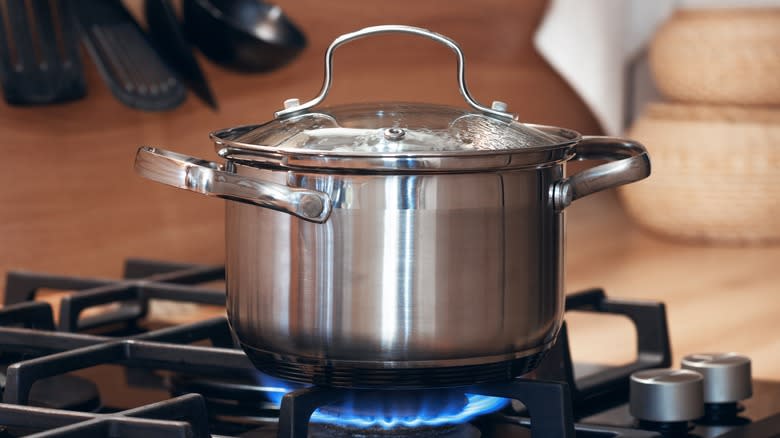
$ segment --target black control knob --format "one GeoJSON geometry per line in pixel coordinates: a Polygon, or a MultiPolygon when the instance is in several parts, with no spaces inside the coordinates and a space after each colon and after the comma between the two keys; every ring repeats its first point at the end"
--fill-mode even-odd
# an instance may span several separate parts
{"type": "Polygon", "coordinates": [[[752,396],[751,362],[748,357],[734,353],[704,353],[685,356],[682,361],[682,368],[698,372],[703,376],[704,398],[704,403],[731,403],[746,399],[752,396]]]}
{"type": "Polygon", "coordinates": [[[630,398],[629,407],[631,415],[641,421],[659,423],[686,423],[700,417],[704,414],[703,391],[703,376],[695,371],[685,370],[661,369],[650,369],[632,373],[630,380],[630,398]]]}

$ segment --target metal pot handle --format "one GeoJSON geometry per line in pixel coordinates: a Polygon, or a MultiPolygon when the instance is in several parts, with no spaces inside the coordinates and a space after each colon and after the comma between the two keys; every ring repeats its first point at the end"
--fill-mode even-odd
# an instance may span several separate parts
{"type": "Polygon", "coordinates": [[[255,205],[287,213],[311,222],[322,223],[326,221],[331,211],[331,200],[327,194],[313,190],[289,187],[284,185],[262,181],[224,171],[220,164],[157,148],[145,146],[138,149],[134,166],[136,173],[150,180],[203,194],[255,205]]]}
{"type": "Polygon", "coordinates": [[[553,187],[552,199],[555,210],[562,210],[578,199],[596,192],[641,180],[649,176],[651,171],[650,159],[644,146],[635,141],[612,137],[586,136],[574,146],[575,158],[579,160],[608,160],[613,161],[583,171],[557,182],[553,187]]]}
{"type": "Polygon", "coordinates": [[[381,25],[363,28],[357,31],[341,35],[332,42],[325,54],[325,68],[323,85],[318,96],[304,103],[300,103],[298,99],[289,99],[284,102],[284,109],[275,112],[275,117],[280,118],[305,111],[321,103],[327,95],[332,84],[332,74],[333,54],[336,48],[350,41],[373,35],[389,33],[403,33],[421,36],[443,44],[455,52],[457,60],[457,78],[460,92],[468,104],[476,110],[488,115],[502,119],[517,120],[517,115],[506,112],[506,104],[499,102],[494,102],[493,107],[489,108],[480,104],[473,98],[468,90],[465,79],[465,58],[459,45],[450,38],[423,28],[403,25],[381,25]]]}

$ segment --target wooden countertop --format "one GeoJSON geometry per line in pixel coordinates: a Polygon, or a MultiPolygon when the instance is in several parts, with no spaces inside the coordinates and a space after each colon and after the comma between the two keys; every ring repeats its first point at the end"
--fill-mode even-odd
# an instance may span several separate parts
{"type": "MultiPolygon", "coordinates": [[[[426,2],[384,2],[365,9],[357,0],[338,2],[326,15],[318,11],[319,1],[288,2],[287,10],[310,36],[311,47],[294,63],[271,74],[250,76],[228,72],[206,62],[204,66],[221,104],[216,114],[192,97],[174,112],[144,113],[120,106],[102,85],[93,67],[88,67],[89,97],[84,100],[64,105],[20,109],[0,103],[0,146],[5,163],[0,181],[0,272],[21,269],[84,276],[119,277],[123,258],[136,257],[212,264],[224,260],[222,202],[155,185],[132,174],[134,152],[140,144],[153,144],[204,157],[215,157],[206,135],[211,129],[266,120],[286,97],[311,97],[320,88],[321,54],[334,36],[371,24],[400,22],[434,29],[462,43],[469,62],[468,80],[478,100],[505,99],[525,120],[571,127],[585,133],[597,133],[597,125],[580,100],[533,50],[529,39],[543,12],[546,1],[491,0],[481,3],[477,14],[472,3],[451,2],[444,8],[426,2]]],[[[733,350],[752,355],[756,376],[780,379],[780,268],[780,248],[713,248],[665,241],[640,231],[625,216],[612,192],[577,201],[570,209],[566,275],[568,292],[601,285],[610,296],[666,301],[676,361],[684,353],[733,350]]],[[[452,53],[424,42],[419,47],[407,39],[379,38],[375,43],[359,42],[339,53],[331,103],[379,100],[411,100],[463,105],[455,88],[452,53]]],[[[612,363],[629,359],[633,343],[627,323],[621,319],[575,315],[570,318],[576,357],[587,361],[599,356],[612,363]]]]}
{"type": "MultiPolygon", "coordinates": [[[[596,286],[604,288],[610,297],[664,301],[666,305],[675,364],[686,354],[717,351],[735,351],[752,356],[754,376],[780,380],[780,247],[721,247],[684,243],[659,238],[635,226],[621,209],[616,196],[609,191],[575,202],[569,210],[566,273],[566,291],[571,292],[596,286]]],[[[635,344],[626,319],[579,315],[569,317],[573,335],[574,355],[583,359],[603,355],[612,363],[629,360],[635,344]]]]}

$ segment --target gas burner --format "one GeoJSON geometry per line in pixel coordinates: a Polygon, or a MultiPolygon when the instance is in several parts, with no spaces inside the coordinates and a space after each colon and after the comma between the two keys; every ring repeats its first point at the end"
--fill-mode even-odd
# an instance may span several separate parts
{"type": "MultiPolygon", "coordinates": [[[[312,413],[311,422],[349,429],[397,429],[418,429],[443,427],[465,423],[479,416],[494,412],[506,406],[509,401],[505,398],[468,394],[460,390],[429,389],[402,391],[355,390],[345,391],[343,401],[323,406],[312,413]]],[[[283,397],[286,393],[303,388],[294,383],[282,381],[260,373],[257,378],[259,385],[248,379],[242,381],[210,379],[184,375],[173,376],[170,380],[172,397],[194,392],[203,396],[214,418],[242,418],[243,422],[261,424],[270,417],[276,415],[283,397]]]]}
{"type": "Polygon", "coordinates": [[[508,404],[508,400],[503,398],[469,394],[456,390],[433,390],[401,391],[352,391],[339,403],[321,407],[312,414],[311,421],[349,429],[353,429],[397,431],[423,429],[433,429],[465,423],[476,417],[497,411],[508,404]]]}
{"type": "Polygon", "coordinates": [[[418,438],[480,438],[480,431],[472,425],[467,423],[463,423],[455,425],[433,426],[405,427],[383,428],[385,427],[369,427],[365,428],[361,427],[354,428],[341,425],[336,425],[320,423],[311,426],[309,434],[309,438],[407,438],[411,437],[418,438]]]}
{"type": "MultiPolygon", "coordinates": [[[[531,431],[538,436],[563,437],[574,437],[574,425],[571,409],[571,401],[565,384],[557,382],[548,382],[519,379],[513,379],[505,382],[487,383],[460,388],[465,394],[483,397],[482,401],[496,398],[513,399],[522,402],[532,414],[531,431]]],[[[315,425],[320,424],[314,418],[314,412],[326,406],[349,406],[355,391],[335,388],[310,387],[288,393],[283,397],[280,409],[279,436],[301,438],[308,436],[309,422],[315,425]]],[[[504,399],[500,402],[488,403],[493,412],[507,403],[504,399]]],[[[370,427],[374,430],[383,427],[381,422],[370,427]]],[[[358,430],[362,428],[347,424],[351,430],[358,430]]],[[[336,427],[344,427],[343,422],[336,427]]],[[[398,430],[411,428],[401,427],[398,430]]]]}

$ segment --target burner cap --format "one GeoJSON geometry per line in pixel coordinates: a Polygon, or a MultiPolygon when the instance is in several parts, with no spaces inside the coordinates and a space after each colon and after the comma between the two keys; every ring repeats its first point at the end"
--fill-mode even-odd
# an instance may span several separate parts
{"type": "Polygon", "coordinates": [[[312,438],[479,438],[480,434],[477,428],[472,425],[467,423],[455,425],[428,427],[383,429],[379,427],[373,428],[353,428],[316,423],[312,423],[310,427],[309,436],[312,438]]]}
{"type": "Polygon", "coordinates": [[[433,417],[454,412],[462,412],[468,403],[466,396],[462,391],[452,390],[431,389],[427,390],[391,391],[353,391],[346,404],[325,406],[320,409],[321,413],[335,418],[352,417],[404,418],[417,417],[433,417]]]}

